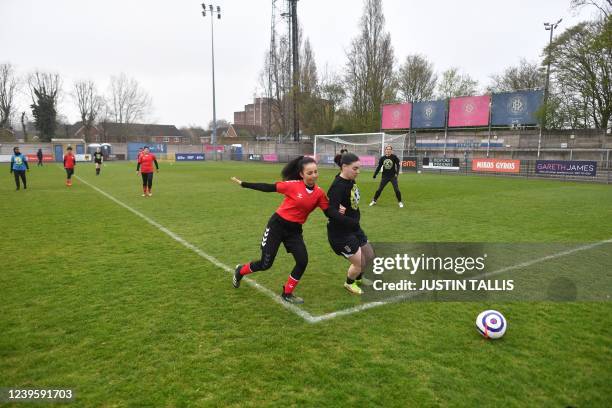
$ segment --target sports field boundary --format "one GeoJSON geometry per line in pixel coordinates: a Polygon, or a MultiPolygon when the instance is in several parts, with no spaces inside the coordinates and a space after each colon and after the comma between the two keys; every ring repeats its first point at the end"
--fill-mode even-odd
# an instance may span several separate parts
{"type": "MultiPolygon", "coordinates": [[[[389,304],[397,303],[417,296],[424,293],[420,291],[403,294],[381,301],[369,302],[356,306],[316,316],[295,305],[283,301],[279,295],[266,287],[249,278],[246,277],[242,280],[286,309],[300,317],[307,322],[313,324],[334,319],[338,317],[350,315],[389,304]]],[[[174,240],[219,268],[231,274],[235,273],[234,269],[184,239],[180,236],[159,223],[80,177],[74,176],[80,181],[97,192],[141,218],[174,240]]],[[[578,252],[594,248],[605,244],[612,243],[612,238],[584,245],[571,249],[502,268],[492,272],[479,275],[474,279],[498,275],[509,271],[526,267],[539,263],[569,255],[578,252]]]]}

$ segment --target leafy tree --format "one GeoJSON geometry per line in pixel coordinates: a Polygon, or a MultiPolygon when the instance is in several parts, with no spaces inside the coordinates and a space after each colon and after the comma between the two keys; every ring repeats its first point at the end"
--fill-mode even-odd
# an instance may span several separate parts
{"type": "Polygon", "coordinates": [[[399,69],[397,81],[400,95],[403,100],[409,102],[416,102],[424,100],[429,100],[433,98],[437,80],[437,76],[434,71],[432,63],[427,60],[424,56],[418,55],[409,55],[399,69]]]}
{"type": "Polygon", "coordinates": [[[438,84],[438,95],[442,98],[449,98],[461,96],[469,96],[474,95],[477,91],[478,82],[470,77],[468,74],[461,74],[458,68],[453,67],[443,72],[440,82],[438,84]]]}

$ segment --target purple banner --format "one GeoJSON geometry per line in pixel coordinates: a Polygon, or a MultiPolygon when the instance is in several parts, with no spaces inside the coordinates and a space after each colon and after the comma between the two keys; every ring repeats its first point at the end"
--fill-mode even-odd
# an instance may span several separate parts
{"type": "Polygon", "coordinates": [[[593,161],[572,161],[550,160],[536,160],[536,174],[543,174],[565,175],[580,176],[596,176],[597,166],[597,162],[593,161]]]}
{"type": "Polygon", "coordinates": [[[202,153],[175,153],[175,161],[204,161],[206,156],[202,153]]]}

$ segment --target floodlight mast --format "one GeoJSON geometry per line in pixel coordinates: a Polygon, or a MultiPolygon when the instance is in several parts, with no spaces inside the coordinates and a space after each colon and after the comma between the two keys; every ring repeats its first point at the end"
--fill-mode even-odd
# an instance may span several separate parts
{"type": "MultiPolygon", "coordinates": [[[[211,138],[211,144],[214,146],[217,140],[217,132],[216,109],[215,80],[215,74],[214,51],[214,32],[213,25],[215,11],[217,15],[217,19],[221,19],[221,11],[219,6],[216,6],[216,12],[214,7],[211,3],[208,7],[210,13],[211,29],[211,43],[212,65],[212,82],[213,104],[213,126],[211,138]]],[[[203,3],[201,5],[203,10],[202,13],[203,17],[206,17],[207,5],[203,3]]]]}
{"type": "Polygon", "coordinates": [[[540,157],[542,134],[542,128],[546,126],[547,104],[548,100],[549,88],[550,73],[551,57],[551,47],[553,36],[554,31],[561,22],[562,18],[555,23],[544,22],[544,26],[546,31],[550,31],[549,43],[548,52],[548,58],[546,78],[544,92],[543,109],[543,113],[540,125],[540,129],[538,142],[537,157],[540,157]]]}

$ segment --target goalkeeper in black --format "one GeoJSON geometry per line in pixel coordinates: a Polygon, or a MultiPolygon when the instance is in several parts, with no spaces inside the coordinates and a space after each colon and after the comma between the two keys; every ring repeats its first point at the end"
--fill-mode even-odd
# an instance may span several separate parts
{"type": "Polygon", "coordinates": [[[398,181],[397,181],[400,169],[400,159],[393,153],[393,149],[391,145],[387,145],[385,148],[385,155],[380,158],[378,165],[373,176],[375,179],[382,167],[382,178],[378,189],[375,193],[374,197],[368,206],[372,206],[376,205],[378,199],[386,185],[391,182],[400,208],[403,208],[404,205],[402,201],[401,193],[398,186],[398,181]]]}

